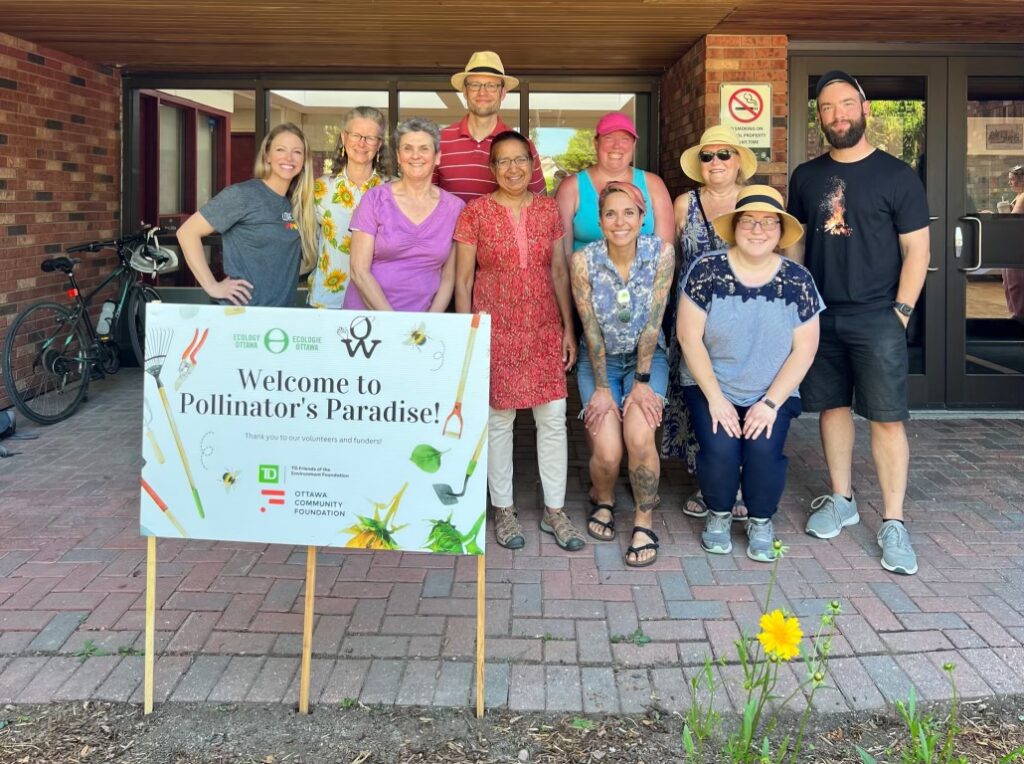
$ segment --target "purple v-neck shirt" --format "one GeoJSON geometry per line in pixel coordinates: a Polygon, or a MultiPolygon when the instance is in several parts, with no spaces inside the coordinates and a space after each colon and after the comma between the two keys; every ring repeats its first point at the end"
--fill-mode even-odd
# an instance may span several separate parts
{"type": "MultiPolygon", "coordinates": [[[[451,252],[454,229],[464,203],[452,194],[440,189],[440,198],[434,210],[419,224],[414,223],[399,209],[392,192],[392,185],[388,183],[370,189],[363,197],[351,220],[350,230],[364,232],[375,237],[371,272],[395,311],[424,312],[428,310],[440,284],[442,270],[451,252]]],[[[346,291],[343,308],[356,310],[367,309],[358,291],[353,287],[346,291]]]]}

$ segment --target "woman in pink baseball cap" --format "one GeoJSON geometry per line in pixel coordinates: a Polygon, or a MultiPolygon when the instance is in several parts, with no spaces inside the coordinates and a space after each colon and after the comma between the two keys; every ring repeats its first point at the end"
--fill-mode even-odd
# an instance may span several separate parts
{"type": "Polygon", "coordinates": [[[665,184],[657,175],[632,166],[638,134],[632,118],[621,112],[609,112],[598,121],[595,132],[596,164],[564,179],[558,187],[556,198],[566,232],[567,254],[577,251],[587,244],[604,238],[599,222],[598,198],[608,182],[615,181],[630,183],[641,190],[648,211],[640,233],[644,235],[656,234],[663,242],[672,243],[674,230],[674,214],[671,198],[665,184]]]}

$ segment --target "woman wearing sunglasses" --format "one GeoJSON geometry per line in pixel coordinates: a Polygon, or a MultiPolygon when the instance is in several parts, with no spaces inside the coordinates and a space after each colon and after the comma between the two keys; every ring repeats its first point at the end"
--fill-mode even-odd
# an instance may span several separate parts
{"type": "Polygon", "coordinates": [[[317,308],[341,308],[349,281],[351,237],[349,227],[352,216],[362,197],[368,190],[390,180],[393,166],[385,138],[387,126],[384,115],[374,107],[359,106],[344,115],[330,174],[319,177],[314,186],[314,202],[319,226],[317,267],[309,274],[308,304],[317,308]]]}
{"type": "Polygon", "coordinates": [[[576,345],[571,316],[571,298],[558,209],[553,199],[529,190],[535,158],[529,139],[515,131],[503,131],[494,137],[490,147],[490,165],[498,188],[467,203],[455,229],[456,249],[455,299],[457,312],[486,312],[491,315],[490,406],[488,425],[488,485],[495,512],[495,537],[500,546],[516,550],[526,544],[513,499],[513,430],[517,409],[531,409],[537,429],[537,456],[545,507],[539,528],[552,534],[559,547],[568,551],[580,550],[586,541],[564,512],[567,468],[566,397],[565,371],[576,362],[576,345]]]}
{"type": "Polygon", "coordinates": [[[801,413],[798,387],[816,354],[819,335],[818,314],[825,308],[807,269],[777,253],[798,241],[804,236],[801,224],[785,212],[781,194],[769,186],[753,185],[740,192],[735,211],[714,218],[714,230],[729,249],[705,255],[694,264],[685,280],[677,321],[677,332],[685,361],[681,373],[691,424],[698,440],[697,477],[708,511],[700,543],[708,553],[727,554],[732,551],[731,530],[733,506],[739,489],[747,509],[747,557],[767,563],[775,560],[773,518],[785,486],[787,462],[783,449],[791,420],[801,413]]]}
{"type": "Polygon", "coordinates": [[[598,208],[603,238],[573,253],[570,268],[574,298],[583,328],[577,375],[588,443],[590,447],[591,507],[587,531],[594,538],[607,541],[615,538],[615,486],[625,446],[635,507],[634,526],[624,562],[630,567],[645,567],[655,562],[659,540],[653,529],[653,511],[660,502],[658,494],[660,464],[654,434],[661,422],[668,372],[664,335],[661,326],[674,268],[673,244],[640,233],[647,208],[642,191],[631,183],[613,181],[606,184],[599,197],[598,208]]]}
{"type": "MultiPolygon", "coordinates": [[[[679,247],[678,281],[669,308],[668,332],[672,334],[669,343],[669,359],[670,373],[661,446],[662,456],[684,460],[688,471],[696,472],[698,444],[693,432],[683,393],[683,384],[679,375],[681,352],[675,337],[675,312],[681,302],[681,292],[686,276],[694,262],[703,255],[725,247],[725,243],[716,233],[710,221],[735,209],[737,198],[744,185],[756,172],[757,162],[753,152],[741,145],[733,129],[725,126],[713,126],[704,132],[699,142],[682,153],[680,162],[683,172],[702,186],[678,196],[674,205],[676,231],[679,247]]],[[[683,512],[689,516],[703,518],[708,512],[702,494],[699,489],[684,501],[683,512]]],[[[734,509],[735,520],[746,520],[746,511],[742,504],[738,503],[734,509]]]]}

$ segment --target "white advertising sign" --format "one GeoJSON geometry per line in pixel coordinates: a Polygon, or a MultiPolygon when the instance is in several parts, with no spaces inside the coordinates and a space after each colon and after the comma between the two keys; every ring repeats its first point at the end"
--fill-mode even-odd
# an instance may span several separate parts
{"type": "Polygon", "coordinates": [[[722,83],[720,87],[721,117],[721,124],[731,127],[737,134],[742,144],[753,151],[759,162],[771,161],[772,111],[772,89],[770,84],[746,83],[722,83]]]}
{"type": "Polygon", "coordinates": [[[154,303],[147,310],[142,479],[140,522],[142,535],[151,536],[467,554],[483,554],[489,373],[489,316],[175,305],[154,303]]]}

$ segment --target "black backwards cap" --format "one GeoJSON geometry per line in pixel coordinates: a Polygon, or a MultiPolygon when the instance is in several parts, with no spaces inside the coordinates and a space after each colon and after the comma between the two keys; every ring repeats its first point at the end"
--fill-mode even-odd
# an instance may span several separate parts
{"type": "Polygon", "coordinates": [[[849,74],[841,70],[830,70],[821,76],[818,80],[815,87],[815,99],[819,98],[822,91],[826,86],[834,82],[839,81],[846,82],[855,88],[860,94],[863,99],[868,100],[863,89],[855,78],[849,74]]]}

